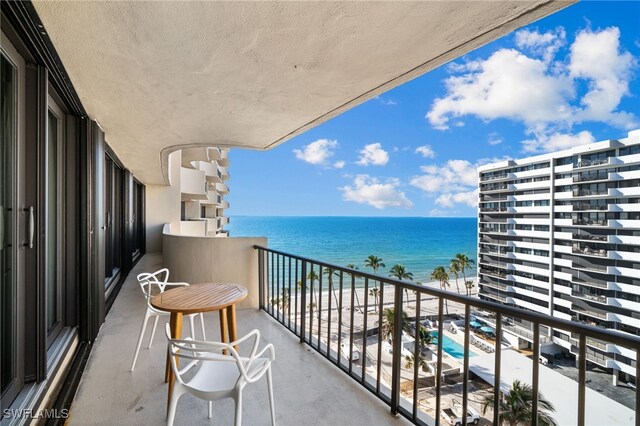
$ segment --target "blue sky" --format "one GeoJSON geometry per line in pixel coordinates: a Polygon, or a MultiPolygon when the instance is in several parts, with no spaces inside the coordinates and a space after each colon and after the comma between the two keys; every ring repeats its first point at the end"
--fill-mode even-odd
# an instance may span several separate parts
{"type": "Polygon", "coordinates": [[[267,152],[233,149],[230,154],[231,168],[229,215],[324,216],[476,216],[476,165],[507,157],[519,158],[607,139],[626,137],[629,130],[640,128],[640,31],[637,24],[640,13],[640,1],[600,2],[584,1],[521,29],[364,103],[267,152]]]}

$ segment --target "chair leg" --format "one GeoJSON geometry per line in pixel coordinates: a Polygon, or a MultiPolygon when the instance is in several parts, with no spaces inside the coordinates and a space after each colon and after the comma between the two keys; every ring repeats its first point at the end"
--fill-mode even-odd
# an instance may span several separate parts
{"type": "Polygon", "coordinates": [[[242,420],[242,390],[239,390],[236,395],[235,400],[235,415],[234,426],[241,426],[242,420]]]}
{"type": "Polygon", "coordinates": [[[204,318],[204,314],[202,313],[199,314],[200,318],[201,325],[202,331],[202,340],[204,340],[206,341],[205,327],[204,318]]]}
{"type": "Polygon", "coordinates": [[[148,348],[151,348],[157,325],[159,318],[159,317],[157,314],[155,317],[154,323],[150,337],[149,341],[148,348]]]}
{"type": "Polygon", "coordinates": [[[275,418],[275,409],[273,392],[272,379],[271,368],[270,366],[267,370],[267,379],[270,405],[271,419],[272,426],[275,426],[276,423],[275,418]]]}
{"type": "Polygon", "coordinates": [[[139,336],[136,347],[132,364],[130,371],[134,371],[137,359],[141,345],[142,341],[146,328],[149,317],[149,315],[148,311],[147,311],[144,318],[139,336]]]}
{"type": "Polygon", "coordinates": [[[208,406],[208,418],[211,419],[212,417],[213,408],[212,405],[212,401],[209,401],[208,406]]]}
{"type": "Polygon", "coordinates": [[[189,317],[190,329],[190,335],[192,339],[196,340],[197,338],[195,334],[194,317],[194,315],[190,315],[189,317]]]}
{"type": "Polygon", "coordinates": [[[182,393],[177,385],[173,390],[169,404],[169,410],[167,416],[167,426],[172,426],[174,421],[176,412],[177,406],[178,401],[182,393]]]}

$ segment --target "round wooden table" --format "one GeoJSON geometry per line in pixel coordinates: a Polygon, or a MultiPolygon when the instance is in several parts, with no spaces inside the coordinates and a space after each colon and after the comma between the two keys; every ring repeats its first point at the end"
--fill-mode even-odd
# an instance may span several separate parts
{"type": "MultiPolygon", "coordinates": [[[[163,311],[170,312],[170,326],[172,339],[181,339],[183,315],[215,311],[219,311],[220,320],[221,342],[236,341],[237,335],[235,305],[245,299],[248,293],[245,287],[235,284],[224,284],[204,283],[180,287],[168,290],[153,297],[150,302],[153,307],[163,311]]],[[[175,379],[170,363],[169,353],[167,353],[165,380],[169,384],[168,395],[168,403],[172,391],[175,379]]]]}

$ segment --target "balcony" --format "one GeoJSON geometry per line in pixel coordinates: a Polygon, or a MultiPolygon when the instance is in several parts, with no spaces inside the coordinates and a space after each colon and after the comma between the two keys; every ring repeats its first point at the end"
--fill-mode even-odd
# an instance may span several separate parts
{"type": "Polygon", "coordinates": [[[577,204],[573,204],[572,209],[574,211],[607,211],[609,206],[607,205],[584,203],[575,203],[577,204]]]}
{"type": "Polygon", "coordinates": [[[607,220],[579,219],[572,219],[572,224],[575,226],[593,226],[605,227],[609,226],[607,220]]]}
{"type": "MultiPolygon", "coordinates": [[[[113,425],[136,424],[165,424],[167,390],[164,381],[166,342],[164,335],[164,324],[161,320],[151,349],[141,349],[135,372],[129,372],[133,353],[146,304],[135,278],[140,271],[156,270],[162,267],[162,258],[158,255],[146,255],[130,274],[112,308],[93,349],[92,355],[71,409],[74,424],[109,424],[113,425]],[[118,348],[120,355],[114,356],[114,348],[118,348]]],[[[258,326],[263,340],[276,346],[276,361],[273,368],[277,424],[316,424],[320,418],[325,424],[374,424],[382,422],[398,425],[409,424],[405,419],[391,417],[387,406],[372,394],[364,391],[355,381],[349,380],[341,372],[299,343],[298,339],[264,312],[253,309],[239,309],[238,314],[238,332],[242,335],[258,326]]],[[[249,425],[269,424],[266,384],[261,383],[246,388],[243,406],[243,423],[249,425]]],[[[176,424],[209,424],[206,402],[193,398],[183,397],[178,405],[176,424]]],[[[214,402],[214,425],[233,425],[233,404],[229,401],[214,402]]],[[[215,338],[219,336],[218,314],[205,314],[208,337],[215,338]]]]}
{"type": "Polygon", "coordinates": [[[583,233],[573,233],[571,237],[575,240],[598,241],[607,242],[609,238],[608,239],[608,235],[595,235],[583,233]]]}
{"type": "MultiPolygon", "coordinates": [[[[480,413],[482,397],[508,387],[513,379],[511,369],[501,370],[499,357],[452,358],[440,342],[429,346],[435,357],[424,371],[405,362],[406,350],[416,356],[420,345],[404,348],[403,339],[391,337],[388,344],[379,333],[384,309],[393,308],[395,336],[402,335],[402,311],[409,313],[408,322],[417,329],[426,318],[435,323],[438,334],[446,333],[451,316],[444,313],[443,303],[463,306],[454,311],[462,315],[460,336],[449,337],[458,340],[465,353],[482,350],[472,346],[471,309],[497,319],[493,323],[498,337],[503,329],[545,343],[549,327],[567,330],[576,336],[585,335],[587,341],[602,340],[640,349],[640,339],[481,300],[307,259],[256,246],[259,282],[257,295],[250,290],[250,297],[259,302],[260,310],[242,308],[238,312],[239,335],[258,326],[263,339],[276,347],[276,362],[273,370],[277,424],[316,424],[320,418],[323,424],[434,424],[434,417],[450,406],[452,395],[480,413]],[[366,364],[353,358],[353,348],[365,356],[366,364]],[[380,289],[380,298],[367,297],[374,285],[380,289]],[[529,330],[501,317],[533,325],[529,330]],[[420,295],[404,300],[405,290],[420,295]],[[315,271],[318,279],[306,279],[308,271],[315,271]],[[447,381],[441,389],[439,376],[447,381]],[[389,410],[402,416],[389,417],[389,410]],[[471,379],[471,372],[481,375],[471,379]]],[[[164,383],[165,345],[158,335],[152,349],[142,349],[135,372],[129,373],[130,356],[113,356],[113,347],[129,348],[133,351],[145,305],[134,277],[138,272],[161,268],[161,257],[148,254],[141,260],[125,283],[93,348],[92,355],[71,408],[72,419],[78,424],[92,424],[98,419],[108,419],[109,424],[161,424],[165,421],[166,387],[164,383]]],[[[268,424],[267,392],[247,387],[243,417],[245,424],[268,424]]],[[[550,370],[512,351],[505,351],[505,362],[524,362],[529,370],[522,372],[528,381],[533,373],[544,379],[532,385],[546,396],[556,399],[550,370]]],[[[207,423],[207,403],[185,396],[178,405],[177,420],[183,424],[207,423]]],[[[575,424],[576,409],[586,410],[577,399],[554,413],[560,423],[575,424]]],[[[214,402],[215,424],[231,424],[233,416],[232,402],[214,402]]],[[[218,327],[217,314],[206,317],[207,334],[216,339],[218,327]]],[[[505,303],[511,298],[490,293],[486,297],[505,303]]],[[[487,423],[498,419],[490,409],[481,421],[487,423]]],[[[634,416],[631,410],[616,406],[626,416],[634,416]]],[[[579,370],[586,371],[586,364],[580,363],[579,370]]]]}
{"type": "Polygon", "coordinates": [[[609,256],[609,251],[608,251],[604,249],[593,249],[588,246],[584,246],[586,247],[573,247],[572,249],[572,253],[575,254],[598,257],[603,257],[605,258],[609,256]]]}
{"type": "Polygon", "coordinates": [[[605,166],[616,164],[618,164],[620,161],[614,157],[607,157],[609,158],[590,160],[583,160],[573,164],[573,169],[580,169],[592,167],[605,166]]]}

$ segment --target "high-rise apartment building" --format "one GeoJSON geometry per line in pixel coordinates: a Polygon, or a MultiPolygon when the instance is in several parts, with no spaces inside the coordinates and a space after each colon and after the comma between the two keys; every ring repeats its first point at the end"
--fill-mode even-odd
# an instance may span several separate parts
{"type": "MultiPolygon", "coordinates": [[[[504,161],[479,167],[479,234],[478,267],[480,297],[486,299],[569,320],[582,322],[635,335],[640,335],[640,130],[635,130],[624,139],[604,141],[576,147],[568,150],[521,159],[504,161]]],[[[587,360],[611,371],[615,381],[635,376],[635,351],[589,338],[587,342],[587,360]]],[[[567,331],[543,329],[543,350],[553,351],[562,347],[576,354],[578,343],[567,331]]],[[[531,324],[508,321],[502,327],[523,346],[532,345],[531,324]]]]}

